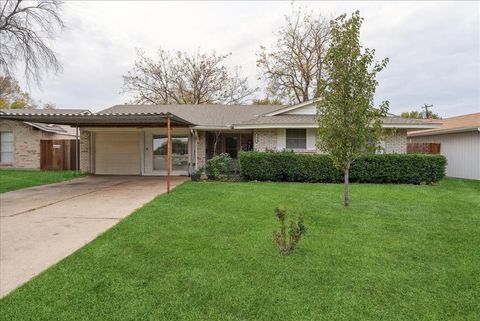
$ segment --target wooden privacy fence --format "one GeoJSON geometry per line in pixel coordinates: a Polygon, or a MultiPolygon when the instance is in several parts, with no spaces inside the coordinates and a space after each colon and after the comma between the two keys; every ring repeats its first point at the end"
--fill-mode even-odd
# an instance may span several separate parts
{"type": "Polygon", "coordinates": [[[440,154],[440,150],[441,144],[435,143],[407,143],[407,153],[411,153],[432,154],[440,154]]]}
{"type": "Polygon", "coordinates": [[[79,150],[77,154],[77,140],[74,139],[70,140],[40,140],[40,169],[53,171],[58,170],[76,170],[79,163],[79,150]]]}

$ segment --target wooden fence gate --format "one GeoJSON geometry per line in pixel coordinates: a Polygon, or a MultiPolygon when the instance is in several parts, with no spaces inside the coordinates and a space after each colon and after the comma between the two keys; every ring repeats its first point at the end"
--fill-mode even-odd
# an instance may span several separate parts
{"type": "Polygon", "coordinates": [[[440,150],[441,144],[435,143],[407,143],[407,153],[412,153],[433,154],[440,154],[440,150]]]}
{"type": "Polygon", "coordinates": [[[79,150],[77,153],[77,140],[73,139],[74,140],[40,140],[40,169],[53,171],[60,170],[77,170],[77,163],[79,166],[79,150]]]}

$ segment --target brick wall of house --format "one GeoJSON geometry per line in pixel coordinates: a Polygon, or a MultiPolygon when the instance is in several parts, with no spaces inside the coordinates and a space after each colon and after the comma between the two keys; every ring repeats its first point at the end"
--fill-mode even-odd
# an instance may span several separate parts
{"type": "Polygon", "coordinates": [[[91,157],[90,134],[91,133],[80,128],[80,171],[83,173],[91,173],[91,163],[90,165],[91,157]]]}
{"type": "Polygon", "coordinates": [[[254,136],[254,143],[253,143],[255,152],[256,151],[260,151],[275,150],[277,149],[277,130],[275,129],[256,129],[255,128],[253,138],[254,136]]]}
{"type": "MultiPolygon", "coordinates": [[[[381,145],[385,148],[385,153],[393,153],[402,154],[406,153],[407,139],[407,134],[406,130],[402,130],[398,129],[392,130],[388,129],[390,130],[386,130],[384,137],[382,139],[383,144],[381,145]]],[[[277,129],[254,129],[254,151],[278,150],[283,149],[278,146],[277,139],[278,132],[277,129]]],[[[316,149],[317,154],[321,152],[317,149],[316,149]]],[[[311,150],[303,152],[312,152],[311,150]]]]}
{"type": "Polygon", "coordinates": [[[399,154],[404,154],[408,151],[406,150],[407,146],[407,130],[402,130],[397,129],[395,130],[387,130],[382,140],[384,143],[385,153],[390,154],[394,153],[399,154]]]}
{"type": "Polygon", "coordinates": [[[45,132],[28,125],[20,121],[8,120],[0,120],[0,131],[11,131],[13,134],[14,145],[13,158],[14,159],[13,163],[7,164],[0,164],[1,167],[9,167],[23,169],[40,169],[40,140],[61,139],[71,139],[75,138],[71,136],[45,132]]]}
{"type": "Polygon", "coordinates": [[[206,132],[204,131],[198,131],[197,149],[197,153],[198,167],[204,166],[206,161],[206,132]]]}

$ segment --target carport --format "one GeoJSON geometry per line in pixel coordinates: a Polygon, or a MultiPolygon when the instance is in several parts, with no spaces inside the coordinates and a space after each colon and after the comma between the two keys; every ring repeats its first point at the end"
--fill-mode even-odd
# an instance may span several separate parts
{"type": "MultiPolygon", "coordinates": [[[[144,175],[145,157],[146,152],[152,153],[153,146],[147,146],[141,138],[146,133],[151,133],[150,129],[161,130],[164,135],[164,141],[165,149],[164,158],[166,162],[164,171],[156,174],[166,176],[167,192],[169,192],[172,172],[172,131],[182,131],[188,133],[188,144],[191,145],[189,128],[191,123],[171,113],[156,112],[148,113],[95,113],[87,112],[80,114],[52,113],[47,114],[29,113],[21,113],[0,111],[0,117],[5,119],[53,124],[69,125],[77,128],[77,141],[79,137],[79,131],[90,131],[95,133],[90,140],[88,150],[92,170],[87,171],[94,174],[115,175],[144,175]]],[[[83,152],[79,147],[77,154],[83,152]]],[[[80,170],[79,163],[76,170],[80,170]]]]}

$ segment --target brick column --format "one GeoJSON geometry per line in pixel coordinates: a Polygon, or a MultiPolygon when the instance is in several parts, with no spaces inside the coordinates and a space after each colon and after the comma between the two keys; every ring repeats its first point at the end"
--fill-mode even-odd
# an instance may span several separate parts
{"type": "Polygon", "coordinates": [[[91,154],[92,150],[90,144],[90,139],[91,135],[90,132],[84,130],[80,128],[80,171],[83,173],[91,173],[91,154]]]}
{"type": "Polygon", "coordinates": [[[206,160],[206,132],[204,131],[198,131],[197,149],[197,153],[196,158],[197,156],[198,167],[200,167],[205,166],[206,160]]]}

